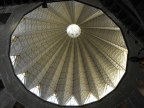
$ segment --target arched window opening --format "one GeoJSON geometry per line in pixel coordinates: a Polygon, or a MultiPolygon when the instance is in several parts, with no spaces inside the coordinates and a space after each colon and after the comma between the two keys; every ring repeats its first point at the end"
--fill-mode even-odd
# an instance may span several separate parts
{"type": "Polygon", "coordinates": [[[103,95],[104,96],[111,92],[114,88],[108,85],[105,87],[105,89],[103,95]]]}
{"type": "Polygon", "coordinates": [[[30,91],[38,96],[40,96],[40,86],[35,86],[37,87],[32,88],[30,91]]]}
{"type": "Polygon", "coordinates": [[[68,101],[66,104],[66,105],[73,106],[77,106],[78,104],[78,103],[74,97],[72,96],[68,101]]]}
{"type": "Polygon", "coordinates": [[[57,104],[58,104],[58,100],[56,96],[56,94],[54,94],[48,98],[47,101],[57,104]]]}
{"type": "Polygon", "coordinates": [[[13,66],[15,65],[15,63],[17,56],[10,56],[11,61],[13,66]]]}
{"type": "Polygon", "coordinates": [[[26,83],[25,80],[26,82],[25,77],[26,73],[21,73],[23,74],[18,74],[17,76],[24,85],[26,83]]]}
{"type": "Polygon", "coordinates": [[[85,102],[85,104],[92,103],[92,102],[97,101],[97,99],[91,92],[90,94],[87,98],[85,102]]]}

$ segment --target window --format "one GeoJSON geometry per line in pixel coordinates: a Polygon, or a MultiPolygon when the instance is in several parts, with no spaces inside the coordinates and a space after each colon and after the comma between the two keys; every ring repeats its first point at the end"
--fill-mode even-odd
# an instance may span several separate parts
{"type": "Polygon", "coordinates": [[[24,85],[25,83],[25,73],[21,73],[23,74],[18,74],[17,76],[24,85]]]}
{"type": "Polygon", "coordinates": [[[69,98],[71,99],[65,104],[68,105],[73,106],[77,106],[78,104],[75,98],[73,97],[69,98]]]}
{"type": "Polygon", "coordinates": [[[85,104],[91,103],[92,102],[97,101],[97,99],[91,92],[90,94],[87,98],[85,102],[85,104]]]}
{"type": "Polygon", "coordinates": [[[12,36],[11,40],[12,42],[16,41],[18,37],[14,36],[12,36]]]}
{"type": "Polygon", "coordinates": [[[18,56],[10,56],[11,61],[13,66],[15,65],[16,57],[18,56]]]}
{"type": "Polygon", "coordinates": [[[116,79],[115,77],[115,84],[117,85],[125,73],[124,70],[119,70],[119,74],[118,72],[116,79]]]}
{"type": "Polygon", "coordinates": [[[58,102],[57,98],[55,94],[52,95],[52,96],[47,99],[47,101],[57,104],[58,104],[58,102]]]}
{"type": "Polygon", "coordinates": [[[107,95],[107,94],[113,90],[114,88],[108,85],[105,87],[105,90],[103,96],[107,95]]]}
{"type": "Polygon", "coordinates": [[[35,86],[37,87],[32,88],[30,91],[38,96],[40,96],[40,91],[39,90],[40,86],[35,86]]]}

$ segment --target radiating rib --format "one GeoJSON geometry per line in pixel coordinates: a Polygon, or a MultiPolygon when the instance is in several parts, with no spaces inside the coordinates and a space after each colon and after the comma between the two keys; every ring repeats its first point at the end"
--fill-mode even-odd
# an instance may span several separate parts
{"type": "Polygon", "coordinates": [[[94,63],[95,67],[97,67],[101,75],[101,76],[105,82],[107,84],[113,87],[115,87],[113,83],[107,74],[105,69],[103,68],[101,63],[100,62],[100,56],[99,58],[98,53],[95,53],[95,52],[89,44],[84,40],[83,41],[84,43],[83,44],[88,46],[85,46],[91,56],[92,59],[94,63]]]}
{"type": "MultiPolygon", "coordinates": [[[[59,65],[58,63],[57,67],[53,68],[55,69],[55,72],[49,76],[49,73],[45,73],[47,74],[45,75],[43,81],[41,81],[41,87],[42,89],[44,88],[44,90],[43,90],[42,91],[42,96],[40,97],[43,97],[45,99],[51,95],[51,94],[55,93],[55,91],[59,78],[62,71],[63,65],[65,61],[67,52],[69,47],[69,45],[65,46],[66,48],[63,52],[63,53],[61,58],[57,58],[59,59],[59,65]],[[47,84],[42,83],[44,82],[47,84]],[[47,83],[48,82],[50,83],[47,83]]],[[[70,45],[70,40],[69,43],[70,45]]]]}
{"type": "Polygon", "coordinates": [[[74,56],[73,69],[73,90],[72,95],[78,97],[76,98],[80,98],[78,99],[77,100],[80,105],[81,103],[80,99],[81,101],[80,93],[78,96],[76,93],[76,91],[77,93],[80,88],[80,86],[79,88],[80,84],[79,77],[80,79],[79,74],[79,68],[78,70],[79,66],[78,59],[77,44],[77,39],[74,39],[74,56]]]}
{"type": "Polygon", "coordinates": [[[115,60],[121,67],[125,68],[126,64],[126,61],[123,65],[123,60],[124,62],[127,58],[126,59],[127,54],[127,51],[124,52],[123,50],[119,50],[118,48],[114,47],[110,44],[107,43],[103,41],[98,38],[97,38],[92,35],[88,35],[92,38],[89,39],[92,39],[96,41],[97,39],[100,41],[97,41],[96,45],[100,47],[99,48],[103,49],[104,54],[105,53],[112,58],[114,59],[112,60],[115,60]]]}
{"type": "Polygon", "coordinates": [[[35,35],[39,35],[40,37],[41,34],[45,34],[49,36],[49,34],[54,33],[61,32],[65,32],[61,30],[65,30],[63,29],[55,29],[51,30],[47,29],[49,30],[44,30],[32,32],[28,33],[24,33],[20,35],[13,35],[16,36],[26,36],[35,35]]]}
{"type": "Polygon", "coordinates": [[[79,104],[84,104],[85,101],[89,93],[90,89],[89,90],[88,80],[86,76],[86,75],[82,59],[81,54],[81,52],[78,44],[79,40],[77,39],[75,39],[75,48],[76,46],[75,51],[75,53],[77,53],[76,55],[78,56],[74,58],[78,60],[73,60],[75,61],[74,64],[75,68],[74,69],[74,79],[75,77],[74,81],[74,84],[73,93],[76,98],[77,99],[79,104]]]}
{"type": "Polygon", "coordinates": [[[66,24],[61,22],[57,22],[57,19],[56,21],[52,21],[55,19],[50,19],[47,21],[48,20],[43,20],[34,18],[30,18],[26,17],[22,19],[25,20],[33,22],[39,22],[43,23],[47,25],[51,24],[55,24],[63,26],[66,26],[66,24]]]}
{"type": "Polygon", "coordinates": [[[66,79],[64,91],[63,96],[64,94],[63,103],[64,105],[71,96],[72,96],[73,88],[73,78],[74,78],[73,74],[74,70],[73,72],[74,63],[73,65],[74,61],[74,40],[71,40],[71,46],[69,48],[68,52],[71,52],[69,56],[67,56],[71,59],[69,59],[68,70],[66,79]]]}
{"type": "MultiPolygon", "coordinates": [[[[62,48],[60,52],[55,58],[53,62],[47,71],[43,78],[40,82],[41,87],[42,91],[41,90],[42,94],[41,97],[45,98],[45,99],[50,96],[50,95],[55,93],[54,88],[53,90],[52,86],[55,85],[55,81],[53,79],[57,73],[58,71],[58,74],[60,70],[61,71],[62,63],[64,63],[60,61],[63,60],[64,60],[63,54],[66,55],[63,53],[66,53],[70,42],[70,38],[69,41],[69,42],[65,44],[63,48],[62,48]]],[[[57,79],[58,77],[60,75],[57,75],[57,79]]]]}
{"type": "MultiPolygon", "coordinates": [[[[55,5],[51,5],[52,8],[55,9],[56,12],[60,14],[58,15],[60,15],[68,21],[68,23],[72,23],[71,18],[71,17],[67,8],[65,4],[65,2],[60,2],[62,3],[55,3],[55,5]]],[[[70,2],[70,1],[69,0],[69,2],[70,2]]]]}
{"type": "Polygon", "coordinates": [[[66,55],[65,63],[63,65],[62,71],[60,76],[59,79],[58,83],[57,84],[56,90],[58,98],[60,101],[59,101],[61,105],[65,104],[67,100],[71,97],[72,93],[72,87],[73,87],[72,85],[73,81],[72,83],[73,79],[73,71],[72,67],[73,69],[73,63],[72,65],[73,61],[73,51],[72,53],[73,49],[73,40],[71,40],[71,43],[70,43],[68,51],[66,55]]]}
{"type": "Polygon", "coordinates": [[[75,12],[74,14],[75,4],[74,5],[73,1],[69,1],[71,2],[65,2],[65,5],[69,13],[69,15],[72,17],[70,17],[72,22],[71,23],[75,24],[75,12]]]}
{"type": "Polygon", "coordinates": [[[67,18],[67,20],[71,23],[73,23],[73,20],[72,22],[71,16],[68,9],[66,5],[66,1],[65,4],[63,1],[62,5],[63,9],[63,12],[60,11],[61,14],[66,18],[67,18]]]}
{"type": "Polygon", "coordinates": [[[95,37],[100,40],[105,42],[106,43],[118,49],[123,51],[127,51],[128,50],[120,46],[106,40],[101,38],[101,37],[94,35],[90,33],[84,31],[85,33],[94,37],[95,37]]]}
{"type": "Polygon", "coordinates": [[[85,23],[88,22],[88,21],[100,16],[104,14],[103,13],[101,10],[96,11],[94,14],[93,14],[80,23],[78,24],[80,25],[85,23]]]}
{"type": "Polygon", "coordinates": [[[66,19],[53,8],[49,6],[49,10],[51,11],[56,15],[62,19],[62,21],[66,23],[67,24],[71,23],[66,19]]]}
{"type": "Polygon", "coordinates": [[[26,37],[27,36],[23,36],[25,37],[24,39],[20,39],[23,38],[19,36],[17,40],[17,41],[10,43],[12,44],[11,47],[12,50],[10,54],[11,56],[14,55],[19,55],[27,51],[29,52],[31,50],[36,51],[36,48],[37,50],[40,45],[42,48],[40,48],[40,50],[44,48],[41,46],[50,45],[50,42],[51,44],[53,40],[53,42],[56,41],[59,37],[60,39],[60,36],[64,35],[63,30],[60,34],[60,32],[56,33],[56,31],[54,36],[50,36],[54,34],[49,35],[51,34],[48,35],[44,34],[39,35],[41,34],[36,35],[32,35],[26,38],[26,37]],[[18,41],[21,40],[25,40],[26,41],[26,42],[27,43],[23,46],[21,46],[21,42],[18,41]],[[34,40],[32,39],[37,38],[39,38],[34,42],[33,42],[34,40]],[[31,43],[29,42],[31,39],[32,41],[31,43]],[[27,40],[29,41],[27,41],[26,40],[29,39],[27,40]],[[39,39],[41,40],[38,40],[39,39]]]}
{"type": "Polygon", "coordinates": [[[46,73],[50,66],[53,62],[53,61],[57,55],[58,55],[61,50],[64,44],[65,46],[66,42],[68,39],[66,39],[65,42],[62,43],[59,47],[54,54],[52,54],[48,62],[47,61],[47,65],[46,63],[45,65],[41,71],[40,74],[39,72],[37,76],[36,74],[36,76],[32,82],[29,83],[31,84],[27,87],[30,89],[38,84],[42,79],[46,73]]]}
{"type": "Polygon", "coordinates": [[[90,27],[88,26],[93,27],[117,27],[117,26],[112,20],[108,18],[109,17],[104,14],[101,15],[90,20],[80,25],[83,27],[90,27]]]}
{"type": "Polygon", "coordinates": [[[90,85],[89,84],[90,90],[97,98],[98,100],[101,93],[102,90],[103,92],[103,87],[101,87],[102,85],[106,83],[98,69],[97,66],[94,65],[93,60],[90,56],[87,49],[85,47],[80,40],[79,42],[80,46],[79,44],[82,53],[82,57],[84,64],[84,66],[86,71],[85,71],[88,78],[88,81],[90,85]]]}
{"type": "Polygon", "coordinates": [[[56,29],[60,29],[65,28],[67,27],[62,25],[56,24],[52,24],[54,26],[51,26],[51,24],[47,24],[45,22],[33,21],[28,20],[24,20],[24,22],[22,22],[26,25],[22,27],[24,28],[20,27],[22,28],[20,29],[25,31],[21,31],[21,33],[28,32],[34,31],[32,32],[39,30],[43,30],[56,29]]]}
{"type": "Polygon", "coordinates": [[[98,9],[90,8],[88,7],[90,6],[84,5],[83,10],[82,10],[77,22],[77,24],[79,24],[85,20],[98,11],[98,9]]]}
{"type": "Polygon", "coordinates": [[[109,30],[114,30],[119,31],[121,29],[117,27],[81,27],[85,29],[87,28],[96,29],[109,30]]]}
{"type": "Polygon", "coordinates": [[[84,6],[85,5],[78,2],[72,2],[75,3],[75,9],[74,7],[75,11],[74,13],[75,15],[75,23],[77,24],[78,19],[83,9],[84,6]]]}
{"type": "Polygon", "coordinates": [[[58,18],[60,17],[54,14],[54,13],[47,9],[45,9],[41,7],[37,9],[42,11],[34,12],[36,13],[33,12],[29,14],[28,13],[25,17],[24,15],[24,18],[36,20],[41,21],[54,23],[58,23],[65,24],[65,22],[62,22],[61,19],[62,18],[58,18]]]}
{"type": "Polygon", "coordinates": [[[52,48],[58,44],[58,42],[59,44],[62,39],[64,40],[65,36],[64,38],[62,38],[53,44],[43,52],[30,62],[30,63],[25,66],[22,67],[24,68],[19,69],[21,68],[15,68],[15,73],[18,74],[23,73],[21,72],[26,72],[28,68],[29,68],[34,64],[44,55],[52,48]]]}
{"type": "Polygon", "coordinates": [[[45,26],[42,27],[44,28],[39,28],[43,26],[38,27],[40,26],[35,27],[34,23],[33,25],[29,25],[32,23],[28,24],[26,21],[22,21],[18,26],[14,33],[12,34],[15,35],[29,34],[40,32],[43,32],[51,30],[55,30],[53,31],[58,30],[62,30],[63,28],[63,31],[66,27],[67,26],[60,27],[62,26],[58,27],[55,25],[52,29],[51,26],[50,24],[47,28],[45,24],[45,26]]]}
{"type": "MultiPolygon", "coordinates": [[[[19,53],[20,51],[20,54],[24,53],[24,51],[29,51],[30,50],[36,52],[34,51],[39,51],[34,49],[39,48],[39,46],[43,47],[39,49],[41,52],[44,47],[45,49],[47,45],[51,45],[52,44],[52,40],[53,42],[55,38],[55,41],[59,39],[60,37],[61,36],[65,34],[63,33],[62,33],[57,35],[55,34],[57,36],[53,36],[52,38],[52,35],[50,39],[49,36],[45,35],[46,36],[41,35],[43,36],[34,37],[35,38],[39,38],[34,40],[37,40],[33,42],[33,38],[31,39],[27,38],[22,39],[21,38],[23,37],[19,37],[19,40],[17,40],[17,43],[21,45],[21,44],[23,41],[26,42],[23,46],[22,44],[21,50],[17,48],[17,47],[16,48],[16,50],[14,51],[16,51],[20,50],[19,53]],[[32,40],[32,41],[31,45],[30,42],[28,41],[32,40]],[[42,38],[43,37],[45,38],[42,38]],[[24,41],[24,40],[25,39],[25,41],[24,41]],[[19,41],[20,40],[20,43],[19,41]]],[[[11,45],[13,46],[17,46],[18,46],[18,45],[14,43],[14,44],[11,45]]]]}
{"type": "MultiPolygon", "coordinates": [[[[115,79],[117,78],[118,71],[117,67],[114,67],[116,66],[112,64],[115,62],[111,63],[111,60],[110,62],[108,58],[107,60],[107,56],[106,58],[102,52],[101,54],[101,50],[100,52],[99,48],[95,48],[93,47],[97,47],[89,43],[91,42],[89,41],[88,40],[83,38],[86,45],[87,43],[88,45],[87,44],[88,48],[90,51],[94,61],[95,61],[95,63],[98,67],[98,69],[99,67],[102,74],[108,85],[113,86],[111,87],[115,87],[117,83],[115,83],[115,79]],[[102,66],[103,65],[106,67],[102,68],[102,66]],[[113,76],[114,78],[114,79],[112,78],[113,76]],[[112,72],[112,77],[111,75],[112,72]],[[86,40],[88,41],[85,41],[86,40]]],[[[123,69],[122,67],[121,71],[123,69]]],[[[123,71],[125,71],[124,69],[123,71]]]]}
{"type": "Polygon", "coordinates": [[[118,64],[118,63],[105,53],[104,53],[103,49],[100,49],[95,43],[95,41],[89,38],[88,39],[85,35],[86,41],[87,39],[92,46],[93,44],[93,47],[97,48],[93,51],[97,51],[96,50],[98,51],[108,59],[110,63],[111,62],[117,69],[125,71],[124,67],[120,67],[122,66],[118,64]]]}
{"type": "Polygon", "coordinates": [[[65,39],[64,41],[58,44],[52,49],[50,49],[50,52],[41,57],[41,61],[40,59],[37,63],[33,64],[36,65],[38,68],[37,64],[38,66],[40,62],[41,64],[41,66],[37,69],[39,70],[35,70],[32,68],[28,70],[29,74],[29,80],[27,80],[28,84],[25,85],[29,88],[27,89],[30,89],[36,85],[33,84],[37,84],[37,82],[41,81],[41,77],[42,79],[43,77],[47,71],[47,70],[53,61],[55,57],[61,49],[61,48],[64,44],[66,41],[65,39]],[[31,72],[36,73],[32,75],[31,72]]]}
{"type": "Polygon", "coordinates": [[[63,32],[65,27],[63,28],[57,28],[53,29],[55,28],[52,29],[40,30],[26,32],[20,32],[19,27],[20,26],[16,27],[19,28],[15,30],[13,34],[13,36],[17,36],[30,35],[38,34],[51,32],[52,30],[53,32],[56,31],[63,30],[63,32]]]}
{"type": "Polygon", "coordinates": [[[98,37],[109,42],[124,48],[127,49],[127,48],[123,39],[121,31],[117,31],[107,30],[97,29],[99,30],[91,29],[83,29],[83,32],[85,32],[85,31],[93,35],[94,36],[98,37]]]}
{"type": "MultiPolygon", "coordinates": [[[[30,61],[31,63],[31,59],[35,59],[39,54],[40,52],[44,52],[47,47],[46,48],[47,45],[51,46],[53,43],[58,41],[59,39],[60,41],[60,37],[58,37],[58,38],[54,40],[54,39],[49,41],[46,43],[41,43],[41,45],[40,46],[36,46],[28,50],[25,50],[27,51],[22,53],[21,51],[20,55],[21,59],[15,63],[20,64],[21,64],[22,67],[27,64],[29,64],[30,61]],[[23,64],[20,62],[24,59],[21,58],[24,58],[25,63],[23,64]],[[40,50],[37,50],[38,49],[40,50]]],[[[16,70],[18,69],[16,68],[20,68],[16,66],[15,69],[16,70]]]]}
{"type": "Polygon", "coordinates": [[[62,19],[62,18],[56,14],[52,12],[52,11],[46,8],[47,9],[45,9],[41,7],[40,7],[37,9],[38,10],[26,15],[25,18],[31,18],[44,20],[49,22],[49,21],[53,22],[57,22],[65,24],[64,20],[63,22],[62,19]]]}
{"type": "MultiPolygon", "coordinates": [[[[111,62],[117,69],[125,71],[125,68],[120,65],[120,64],[115,61],[115,59],[114,59],[107,54],[103,49],[100,50],[95,43],[95,41],[91,39],[92,44],[93,44],[97,49],[98,50],[111,62]]],[[[124,52],[127,54],[127,51],[124,52]]],[[[125,55],[124,54],[124,56],[125,56],[125,55]]]]}

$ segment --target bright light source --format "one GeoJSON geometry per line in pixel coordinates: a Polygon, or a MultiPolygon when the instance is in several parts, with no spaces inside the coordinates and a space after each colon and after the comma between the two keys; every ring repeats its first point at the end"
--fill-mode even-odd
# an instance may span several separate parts
{"type": "Polygon", "coordinates": [[[17,76],[24,85],[25,83],[25,73],[21,73],[23,74],[18,74],[17,76]]]}
{"type": "Polygon", "coordinates": [[[13,67],[15,65],[15,61],[17,56],[10,56],[13,67]]]}
{"type": "Polygon", "coordinates": [[[106,85],[105,90],[103,94],[103,96],[104,96],[111,92],[114,88],[108,85],[106,85]]]}
{"type": "Polygon", "coordinates": [[[39,86],[35,86],[37,87],[32,88],[30,91],[38,96],[40,96],[39,86]]]}
{"type": "Polygon", "coordinates": [[[97,98],[91,93],[88,97],[86,101],[85,100],[85,104],[91,103],[97,101],[97,98]]]}
{"type": "Polygon", "coordinates": [[[79,26],[75,24],[72,24],[67,27],[67,32],[68,36],[70,36],[72,38],[76,38],[81,34],[81,30],[79,26]]]}
{"type": "Polygon", "coordinates": [[[47,101],[57,104],[58,104],[58,102],[57,98],[55,94],[53,94],[50,98],[49,97],[47,101]]]}
{"type": "Polygon", "coordinates": [[[78,104],[75,98],[74,97],[70,97],[72,98],[66,103],[66,105],[73,106],[77,106],[78,104]]]}

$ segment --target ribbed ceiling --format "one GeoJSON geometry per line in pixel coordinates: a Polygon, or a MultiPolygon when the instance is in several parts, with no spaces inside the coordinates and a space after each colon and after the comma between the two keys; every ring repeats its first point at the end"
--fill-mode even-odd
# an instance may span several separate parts
{"type": "Polygon", "coordinates": [[[25,77],[25,81],[24,84],[28,90],[29,90],[37,86],[40,90],[40,97],[45,100],[54,94],[58,100],[58,104],[62,105],[66,105],[69,100],[73,97],[77,101],[78,105],[86,104],[86,100],[92,95],[98,100],[105,96],[109,92],[116,87],[125,72],[126,68],[127,57],[128,51],[126,46],[121,32],[118,26],[104,14],[101,10],[73,1],[68,1],[66,2],[60,2],[52,3],[48,4],[48,8],[44,8],[40,7],[25,15],[17,27],[12,36],[10,53],[11,59],[13,63],[15,74],[19,75],[24,73],[25,77]],[[77,24],[81,29],[81,34],[77,38],[73,38],[69,37],[66,31],[68,26],[72,24],[77,24]]]}

